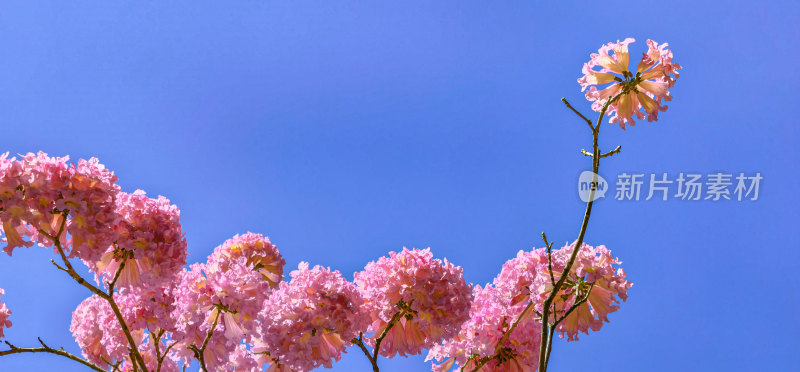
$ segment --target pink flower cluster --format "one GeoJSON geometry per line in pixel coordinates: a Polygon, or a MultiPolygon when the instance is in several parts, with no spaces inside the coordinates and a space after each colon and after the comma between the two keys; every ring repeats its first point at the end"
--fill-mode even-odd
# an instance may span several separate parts
{"type": "Polygon", "coordinates": [[[286,262],[279,253],[275,245],[271,244],[268,238],[261,235],[248,232],[247,234],[241,235],[237,235],[230,239],[226,240],[223,244],[216,248],[209,258],[209,263],[219,267],[223,270],[227,270],[231,265],[238,262],[240,258],[244,258],[246,266],[252,268],[261,274],[264,280],[268,282],[271,288],[275,288],[283,278],[283,268],[286,262]]]}
{"type": "Polygon", "coordinates": [[[0,218],[6,246],[4,250],[10,255],[15,247],[29,247],[36,243],[45,246],[53,246],[52,237],[63,238],[69,233],[72,238],[64,247],[70,255],[91,262],[99,260],[103,252],[116,238],[113,228],[120,216],[115,212],[115,200],[120,188],[115,183],[117,178],[94,158],[87,160],[80,160],[77,165],[68,163],[68,157],[52,158],[41,152],[37,154],[27,154],[20,160],[9,158],[7,153],[0,156],[0,218]],[[67,211],[69,215],[64,235],[57,237],[62,220],[61,213],[67,211]]]}
{"type": "MultiPolygon", "coordinates": [[[[526,252],[520,251],[515,258],[507,261],[493,283],[484,287],[476,286],[469,320],[463,324],[457,336],[433,347],[426,359],[443,363],[433,366],[433,370],[439,372],[449,371],[453,364],[471,371],[482,358],[491,358],[480,371],[533,371],[537,369],[540,341],[537,336],[541,330],[542,304],[553,288],[549,272],[546,249],[542,248],[526,252]],[[500,343],[506,333],[518,318],[518,323],[504,343],[500,343]]],[[[557,330],[561,336],[567,335],[570,341],[577,340],[577,332],[588,333],[589,328],[597,332],[608,319],[606,315],[619,309],[617,297],[625,300],[632,284],[625,280],[624,270],[613,268],[621,262],[611,256],[609,250],[603,246],[594,247],[584,244],[560,294],[572,296],[566,301],[560,295],[556,297],[556,313],[550,322],[564,315],[575,302],[575,292],[591,289],[587,302],[577,308],[558,325],[557,330]]],[[[574,245],[568,245],[552,253],[553,279],[558,280],[573,249],[574,245]]]]}
{"type": "Polygon", "coordinates": [[[634,42],[633,37],[604,45],[595,53],[591,54],[591,60],[583,65],[583,76],[577,80],[583,90],[589,89],[585,97],[591,102],[593,110],[600,112],[606,103],[611,99],[618,97],[607,109],[611,123],[618,123],[623,130],[626,124],[635,125],[634,116],[643,121],[646,113],[648,121],[656,121],[659,113],[667,110],[667,106],[662,106],[662,101],[672,101],[668,89],[673,87],[679,75],[678,70],[682,67],[672,61],[674,55],[667,49],[668,43],[660,44],[652,40],[647,40],[648,51],[644,53],[634,73],[629,68],[629,56],[628,45],[634,42]],[[612,83],[599,91],[597,86],[612,83]]]}
{"type": "MultiPolygon", "coordinates": [[[[3,334],[4,329],[12,326],[12,322],[8,320],[12,312],[8,309],[6,304],[0,302],[0,338],[4,338],[4,332],[3,334]]],[[[4,290],[0,287],[0,296],[5,294],[4,290]]]]}
{"type": "MultiPolygon", "coordinates": [[[[602,245],[594,247],[584,243],[579,252],[567,282],[573,285],[565,293],[585,288],[588,284],[592,288],[587,302],[578,307],[571,315],[567,316],[557,329],[562,337],[566,335],[570,341],[578,340],[578,332],[588,334],[588,330],[599,331],[605,322],[609,322],[607,315],[619,309],[619,299],[627,300],[627,290],[631,288],[633,284],[625,279],[626,275],[623,269],[615,267],[622,263],[611,255],[611,251],[602,245]]],[[[573,243],[553,252],[554,270],[558,271],[562,270],[574,248],[573,243]]],[[[555,302],[557,309],[564,312],[574,304],[574,296],[567,301],[558,300],[555,302]]]]}
{"type": "Polygon", "coordinates": [[[287,367],[296,372],[308,371],[321,366],[331,369],[333,360],[339,360],[346,347],[352,345],[351,340],[358,337],[361,332],[365,331],[370,322],[369,316],[362,311],[363,301],[358,291],[353,284],[344,279],[339,272],[318,266],[310,269],[308,263],[302,262],[297,269],[290,273],[291,281],[282,283],[267,299],[259,315],[262,322],[261,341],[265,344],[272,363],[287,367]]]}
{"type": "Polygon", "coordinates": [[[179,353],[187,363],[194,353],[188,347],[201,345],[209,332],[213,329],[204,357],[209,368],[223,370],[233,363],[250,363],[246,352],[237,350],[243,339],[250,343],[257,341],[254,337],[259,327],[258,315],[276,283],[281,279],[285,262],[280,254],[267,238],[257,234],[248,233],[228,240],[214,250],[205,264],[194,264],[180,274],[174,291],[175,303],[171,314],[176,323],[173,339],[180,340],[179,353]],[[230,359],[236,354],[236,359],[230,359]]]}
{"type": "Polygon", "coordinates": [[[119,324],[109,304],[101,297],[94,295],[81,302],[73,314],[70,329],[85,358],[98,366],[108,367],[107,361],[121,360],[128,356],[128,344],[119,324]]]}
{"type": "Polygon", "coordinates": [[[153,199],[147,197],[144,191],[138,190],[132,194],[122,192],[118,194],[116,211],[122,219],[114,228],[117,235],[115,245],[109,246],[98,262],[86,262],[88,266],[107,282],[113,279],[120,266],[124,263],[118,282],[120,286],[139,285],[144,282],[152,286],[158,286],[171,280],[186,263],[187,249],[180,222],[180,211],[163,196],[153,199]]]}
{"type": "Polygon", "coordinates": [[[370,315],[372,322],[368,329],[373,334],[367,341],[372,345],[396,314],[401,314],[381,344],[380,354],[387,357],[398,355],[415,355],[441,341],[457,334],[462,324],[468,319],[472,300],[472,288],[464,281],[462,269],[445,260],[434,259],[430,249],[421,250],[404,248],[400,253],[390,252],[388,257],[383,257],[366,265],[364,271],[355,274],[355,282],[365,300],[365,311],[370,315]]]}

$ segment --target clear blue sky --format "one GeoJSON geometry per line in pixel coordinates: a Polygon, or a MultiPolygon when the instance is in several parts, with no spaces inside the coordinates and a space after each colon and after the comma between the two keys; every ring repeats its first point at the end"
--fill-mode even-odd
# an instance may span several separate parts
{"type": "MultiPolygon", "coordinates": [[[[95,156],[118,174],[123,191],[142,190],[169,198],[180,207],[192,262],[201,261],[219,243],[239,232],[267,233],[293,268],[302,260],[339,269],[349,278],[369,261],[403,246],[425,248],[462,266],[469,282],[486,283],[517,250],[540,246],[542,230],[559,243],[575,239],[584,207],[576,193],[577,176],[590,165],[578,149],[590,147],[588,129],[558,102],[563,95],[588,113],[576,80],[589,54],[606,42],[634,36],[633,55],[640,56],[647,38],[670,43],[683,70],[668,111],[655,123],[643,122],[625,132],[607,124],[600,140],[605,149],[622,144],[623,153],[605,162],[600,173],[613,180],[617,173],[760,172],[764,178],[757,202],[599,200],[586,238],[590,244],[606,244],[622,261],[634,285],[630,298],[603,329],[574,343],[558,341],[552,359],[553,371],[787,370],[800,364],[797,272],[800,266],[797,102],[800,6],[793,1],[671,2],[476,2],[472,1],[390,2],[137,2],[37,1],[0,5],[0,152],[22,153],[39,150],[76,159],[95,156]]],[[[78,353],[68,329],[72,311],[88,293],[48,264],[53,252],[35,248],[0,257],[0,283],[14,318],[6,337],[20,346],[33,346],[37,336],[78,353]]],[[[23,355],[0,358],[0,371],[84,371],[78,364],[52,356],[23,355]]],[[[384,371],[429,371],[421,358],[383,360],[384,371]]],[[[352,349],[334,371],[368,370],[365,358],[352,349]]]]}

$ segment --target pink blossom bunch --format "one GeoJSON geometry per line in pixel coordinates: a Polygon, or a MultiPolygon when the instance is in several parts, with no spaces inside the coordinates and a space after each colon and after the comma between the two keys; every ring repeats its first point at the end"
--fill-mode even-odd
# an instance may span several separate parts
{"type": "Polygon", "coordinates": [[[257,317],[264,301],[271,290],[268,282],[263,280],[261,274],[247,265],[246,257],[240,257],[224,265],[217,261],[204,264],[193,264],[179,275],[179,283],[174,287],[173,295],[175,299],[171,317],[176,323],[173,338],[180,341],[179,353],[188,361],[194,353],[188,348],[193,345],[199,347],[209,332],[214,328],[205,356],[209,368],[222,369],[229,361],[229,357],[243,338],[251,342],[257,326],[257,317]]]}
{"type": "Polygon", "coordinates": [[[127,342],[109,304],[99,296],[94,295],[82,301],[73,313],[70,329],[85,358],[96,365],[107,367],[110,362],[117,360],[122,360],[128,355],[127,342]]]}
{"type": "Polygon", "coordinates": [[[515,296],[502,292],[490,284],[484,287],[476,286],[473,291],[474,299],[470,313],[470,319],[462,325],[458,335],[432,347],[425,361],[434,360],[442,364],[432,364],[433,372],[447,372],[455,365],[457,370],[471,371],[476,368],[479,362],[485,358],[490,358],[479,371],[486,372],[515,371],[535,371],[538,361],[539,339],[538,335],[541,329],[541,323],[534,319],[533,313],[530,308],[504,343],[500,345],[504,335],[525,308],[510,304],[515,296]]]}
{"type": "Polygon", "coordinates": [[[232,262],[237,262],[240,257],[244,257],[246,261],[246,265],[261,273],[264,280],[268,282],[271,288],[275,288],[283,278],[283,269],[285,262],[275,245],[271,244],[268,238],[258,234],[248,232],[247,234],[241,235],[237,235],[232,238],[227,240],[221,245],[217,247],[208,259],[209,263],[218,266],[224,271],[232,262]]]}
{"type": "Polygon", "coordinates": [[[362,311],[363,301],[356,287],[341,276],[340,272],[317,266],[309,270],[309,263],[302,262],[295,271],[290,272],[291,281],[282,283],[267,299],[259,315],[262,323],[261,339],[274,364],[285,366],[296,372],[308,371],[321,366],[331,369],[333,360],[339,360],[346,347],[352,345],[351,340],[358,337],[361,332],[365,331],[370,322],[370,316],[362,311]]]}
{"type": "Polygon", "coordinates": [[[399,312],[401,316],[396,321],[381,344],[380,354],[390,358],[396,355],[414,355],[442,340],[456,335],[462,325],[469,317],[472,294],[471,286],[467,285],[463,277],[462,269],[445,260],[434,259],[429,248],[424,250],[404,248],[400,253],[390,252],[388,257],[383,257],[367,264],[364,270],[355,274],[355,282],[365,300],[365,309],[373,320],[367,331],[374,333],[367,341],[373,346],[376,339],[399,312]]]}
{"type": "Polygon", "coordinates": [[[235,340],[227,338],[223,315],[219,307],[219,300],[214,288],[204,273],[205,264],[194,264],[179,274],[179,281],[174,290],[174,304],[171,316],[175,321],[175,332],[172,337],[179,342],[176,352],[182,359],[184,364],[189,365],[194,354],[190,347],[194,346],[199,348],[210,331],[213,332],[205,352],[204,357],[209,368],[215,369],[224,365],[228,362],[228,356],[240,342],[239,338],[235,340]]]}
{"type": "Polygon", "coordinates": [[[230,356],[228,363],[223,367],[225,371],[246,372],[262,372],[261,364],[251,350],[249,350],[245,344],[239,344],[230,356]]]}
{"type": "MultiPolygon", "coordinates": [[[[570,341],[578,340],[578,332],[588,333],[589,329],[599,331],[605,322],[609,322],[607,315],[619,309],[619,299],[627,300],[627,290],[631,288],[633,284],[625,279],[626,275],[623,269],[614,267],[622,263],[617,259],[613,257],[609,249],[602,245],[594,247],[584,243],[579,252],[568,279],[571,288],[567,287],[566,293],[591,286],[591,290],[587,301],[566,317],[557,329],[561,337],[567,335],[570,341]]],[[[553,252],[554,270],[563,271],[564,265],[574,248],[574,243],[553,252]]],[[[557,297],[556,306],[562,313],[574,305],[574,295],[568,301],[564,301],[557,297]]]]}
{"type": "Polygon", "coordinates": [[[154,199],[147,197],[144,191],[138,190],[131,194],[120,192],[117,198],[116,211],[122,218],[114,228],[117,234],[116,244],[108,247],[98,262],[85,262],[106,282],[111,281],[124,261],[124,265],[117,284],[123,286],[140,285],[144,283],[154,286],[158,286],[172,279],[181,269],[186,262],[187,251],[186,242],[181,227],[179,209],[163,196],[154,199]]]}
{"type": "Polygon", "coordinates": [[[439,372],[448,371],[454,364],[467,370],[473,370],[482,358],[491,358],[480,370],[484,372],[503,371],[534,371],[538,364],[538,353],[540,341],[538,335],[541,330],[541,322],[535,319],[535,312],[527,306],[531,300],[539,304],[545,299],[550,282],[545,249],[535,249],[529,252],[519,251],[516,257],[506,262],[493,283],[482,288],[477,286],[474,291],[475,298],[470,313],[470,319],[463,324],[457,336],[433,347],[426,360],[434,360],[444,363],[433,366],[433,370],[439,372]],[[504,335],[519,317],[520,321],[503,344],[499,344],[504,335]],[[527,311],[521,319],[522,311],[527,311]]]}
{"type": "Polygon", "coordinates": [[[672,101],[668,89],[673,87],[679,75],[678,70],[682,67],[673,61],[673,53],[667,49],[668,43],[660,44],[652,40],[647,40],[648,49],[638,64],[635,73],[629,69],[629,56],[628,45],[634,42],[634,38],[628,38],[620,42],[606,44],[599,49],[583,67],[583,76],[577,80],[583,90],[589,89],[585,97],[591,102],[593,110],[600,112],[605,104],[616,96],[620,97],[608,106],[607,112],[610,116],[610,123],[618,123],[623,130],[626,124],[635,125],[634,115],[640,120],[644,120],[646,112],[648,121],[657,121],[658,112],[666,111],[667,106],[662,106],[662,101],[672,101]],[[600,91],[597,86],[612,83],[600,91]]]}
{"type": "Polygon", "coordinates": [[[148,330],[152,333],[161,330],[168,332],[174,332],[176,327],[175,322],[172,317],[172,312],[174,309],[174,299],[171,286],[155,287],[140,286],[134,287],[124,288],[114,296],[116,302],[130,329],[138,330],[148,330]]]}
{"type": "Polygon", "coordinates": [[[29,247],[36,243],[45,246],[53,246],[52,237],[56,237],[62,221],[60,213],[69,212],[65,234],[60,237],[64,248],[71,256],[95,262],[116,237],[113,227],[120,218],[115,211],[115,200],[120,188],[115,184],[117,177],[94,158],[87,161],[81,159],[77,164],[68,164],[68,157],[57,158],[49,157],[44,153],[34,154],[30,153],[17,160],[5,154],[0,157],[0,216],[5,241],[8,245],[3,249],[10,255],[15,247],[29,247]],[[70,243],[65,241],[66,231],[71,235],[70,243]]]}
{"type": "MultiPolygon", "coordinates": [[[[12,326],[12,322],[7,319],[11,316],[11,311],[7,307],[5,303],[0,302],[0,338],[4,338],[4,332],[3,334],[4,329],[12,326]]],[[[0,287],[0,295],[4,295],[5,291],[0,287]]]]}

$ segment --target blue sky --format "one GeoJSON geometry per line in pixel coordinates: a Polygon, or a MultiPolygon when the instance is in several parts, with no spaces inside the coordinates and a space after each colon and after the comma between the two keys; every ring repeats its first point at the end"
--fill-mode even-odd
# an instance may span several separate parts
{"type": "MultiPolygon", "coordinates": [[[[587,128],[558,101],[563,95],[585,113],[590,112],[576,81],[587,56],[605,42],[633,36],[632,55],[640,55],[648,38],[670,43],[677,62],[684,66],[668,110],[657,123],[642,122],[625,131],[607,124],[601,135],[602,148],[624,147],[622,153],[604,162],[600,173],[613,183],[618,173],[761,173],[763,178],[758,201],[618,201],[607,197],[597,203],[586,242],[606,245],[622,260],[633,286],[628,300],[603,329],[571,344],[557,340],[551,363],[553,371],[785,370],[798,365],[798,236],[798,136],[795,92],[799,80],[800,5],[792,1],[672,2],[494,2],[454,1],[393,3],[274,1],[109,3],[40,1],[5,3],[0,7],[0,122],[0,152],[22,153],[39,150],[76,159],[95,156],[118,174],[123,191],[146,190],[150,196],[165,195],[180,207],[192,262],[201,261],[216,245],[235,234],[250,231],[269,235],[293,269],[302,260],[339,269],[349,278],[369,261],[403,247],[431,247],[435,255],[463,266],[468,282],[488,283],[518,250],[541,246],[541,231],[560,244],[576,237],[584,208],[576,192],[577,176],[591,165],[578,151],[591,145],[587,128]]],[[[35,248],[0,257],[0,281],[15,324],[5,335],[19,346],[33,346],[37,337],[78,353],[68,328],[72,310],[89,294],[49,265],[52,252],[35,248]]],[[[22,355],[0,358],[0,371],[84,371],[82,367],[54,356],[22,355]]],[[[420,358],[382,360],[383,371],[429,371],[420,358]]],[[[368,370],[366,359],[352,349],[334,371],[368,370]]]]}

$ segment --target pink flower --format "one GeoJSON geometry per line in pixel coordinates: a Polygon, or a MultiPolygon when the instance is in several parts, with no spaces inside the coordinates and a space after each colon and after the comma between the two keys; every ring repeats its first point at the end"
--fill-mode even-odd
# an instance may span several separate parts
{"type": "Polygon", "coordinates": [[[247,234],[235,236],[231,239],[226,240],[223,244],[217,247],[208,259],[210,264],[219,266],[223,271],[227,268],[230,262],[234,262],[238,261],[239,257],[244,257],[246,261],[246,265],[251,267],[262,275],[263,279],[268,282],[271,288],[276,287],[283,277],[283,269],[285,262],[275,245],[271,244],[268,238],[261,235],[248,232],[247,234]]]}
{"type": "MultiPolygon", "coordinates": [[[[588,297],[588,301],[581,305],[561,322],[557,329],[561,336],[567,335],[569,341],[578,340],[578,332],[588,333],[589,329],[599,331],[605,323],[609,322],[607,315],[619,309],[619,299],[627,300],[627,291],[634,285],[625,279],[626,275],[623,269],[614,267],[622,262],[611,256],[611,252],[604,246],[593,247],[584,243],[573,266],[571,274],[567,281],[568,285],[564,291],[569,294],[576,290],[584,291],[591,287],[591,291],[588,297]]],[[[574,248],[574,244],[570,244],[554,252],[554,261],[558,263],[553,269],[562,270],[566,261],[574,248]]],[[[557,309],[563,312],[569,309],[574,303],[574,295],[567,302],[556,300],[557,309]]]]}
{"type": "Polygon", "coordinates": [[[524,310],[525,305],[514,304],[516,295],[509,293],[505,293],[491,285],[484,287],[476,286],[473,291],[474,299],[470,313],[470,319],[462,325],[458,335],[432,347],[426,359],[444,363],[432,365],[433,371],[440,372],[449,371],[455,364],[458,370],[472,371],[477,365],[478,359],[491,358],[479,371],[484,372],[519,371],[535,371],[538,365],[539,339],[542,324],[534,319],[533,312],[529,309],[505,342],[498,347],[498,343],[503,339],[504,334],[524,310]]]}
{"type": "Polygon", "coordinates": [[[116,243],[108,247],[98,262],[86,262],[99,276],[98,281],[109,282],[113,279],[121,264],[125,263],[117,283],[119,287],[146,284],[158,286],[173,279],[185,263],[187,254],[186,242],[181,227],[179,209],[162,196],[157,199],[148,198],[144,191],[138,190],[132,194],[120,193],[116,200],[116,212],[123,218],[114,228],[117,234],[116,243]]]}
{"type": "Polygon", "coordinates": [[[264,301],[271,291],[269,283],[263,279],[261,274],[248,265],[246,257],[239,257],[224,264],[216,260],[207,264],[195,264],[182,272],[173,293],[175,299],[171,317],[176,321],[176,330],[172,338],[180,342],[177,352],[187,363],[194,353],[188,348],[193,345],[199,347],[214,324],[214,318],[217,322],[205,353],[204,357],[209,368],[221,368],[229,362],[230,355],[243,340],[252,341],[258,324],[257,317],[264,301]]]}
{"type": "MultiPolygon", "coordinates": [[[[4,303],[0,302],[0,338],[4,337],[3,331],[4,329],[12,326],[12,322],[7,319],[11,316],[11,312],[4,303]]],[[[4,290],[0,287],[0,296],[5,294],[4,290]]]]}
{"type": "Polygon", "coordinates": [[[52,237],[59,238],[66,254],[89,261],[96,261],[116,238],[113,228],[120,219],[114,209],[116,196],[120,189],[115,183],[117,178],[95,159],[79,160],[78,164],[68,164],[68,157],[54,158],[41,153],[24,155],[21,160],[9,159],[7,153],[0,156],[0,219],[7,246],[3,249],[10,255],[14,247],[30,247],[35,243],[49,247],[53,246],[52,237]],[[61,225],[63,212],[70,213],[62,236],[57,236],[61,225]],[[68,232],[71,240],[66,239],[68,232]]]}
{"type": "Polygon", "coordinates": [[[545,249],[536,249],[527,252],[519,251],[516,257],[506,262],[492,284],[482,288],[478,286],[474,292],[475,299],[470,312],[470,318],[461,328],[457,336],[433,347],[426,360],[444,361],[443,364],[433,366],[434,371],[447,371],[454,364],[469,370],[477,367],[475,355],[479,358],[492,358],[481,368],[481,372],[492,371],[534,371],[538,365],[538,355],[540,340],[538,336],[541,330],[541,322],[535,318],[535,312],[529,308],[507,340],[503,345],[498,345],[504,334],[521,315],[531,301],[535,304],[541,303],[546,296],[550,279],[547,267],[547,257],[545,249]]]}
{"type": "Polygon", "coordinates": [[[463,277],[462,269],[445,260],[434,259],[430,249],[421,250],[404,248],[400,253],[390,252],[388,257],[381,257],[378,261],[367,264],[364,270],[355,274],[355,282],[365,300],[365,308],[372,318],[372,323],[367,331],[374,333],[366,341],[372,345],[378,336],[396,314],[402,315],[388,333],[381,345],[380,354],[390,358],[396,355],[414,355],[444,339],[455,336],[464,322],[468,320],[472,295],[471,286],[466,284],[463,277]]]}
{"type": "Polygon", "coordinates": [[[648,49],[637,66],[635,74],[629,70],[629,58],[628,45],[635,41],[631,37],[623,41],[604,45],[595,53],[591,54],[591,60],[583,65],[583,76],[577,80],[583,91],[589,88],[586,97],[592,104],[593,110],[599,112],[610,99],[619,96],[617,100],[608,106],[607,113],[610,117],[609,122],[614,123],[618,122],[621,128],[625,130],[625,124],[635,125],[634,116],[641,120],[647,115],[648,121],[656,121],[658,112],[666,111],[667,107],[661,105],[662,101],[668,101],[672,99],[668,89],[673,87],[679,75],[678,70],[682,67],[672,61],[672,52],[666,49],[667,43],[659,45],[653,40],[647,40],[648,49]],[[612,83],[600,91],[596,86],[612,83]]]}
{"type": "Polygon", "coordinates": [[[290,272],[291,281],[282,283],[267,299],[259,315],[262,323],[261,340],[269,353],[271,364],[287,367],[294,371],[308,371],[321,366],[331,369],[333,360],[339,360],[346,347],[352,345],[351,340],[358,337],[360,332],[365,331],[370,321],[369,315],[361,311],[363,301],[354,285],[343,278],[339,272],[318,266],[310,270],[308,263],[301,262],[297,270],[290,272]]]}

